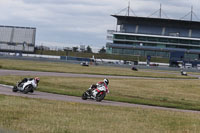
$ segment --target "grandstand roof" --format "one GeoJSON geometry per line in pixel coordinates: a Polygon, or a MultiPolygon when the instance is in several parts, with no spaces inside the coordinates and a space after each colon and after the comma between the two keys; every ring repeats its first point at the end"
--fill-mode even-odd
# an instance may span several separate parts
{"type": "Polygon", "coordinates": [[[28,27],[16,26],[12,26],[0,25],[0,27],[13,28],[17,28],[30,29],[37,29],[34,27],[28,27]]]}
{"type": "Polygon", "coordinates": [[[144,17],[130,16],[114,15],[110,15],[118,19],[117,23],[118,25],[125,24],[135,24],[139,25],[143,24],[148,25],[160,26],[167,27],[174,27],[187,28],[191,28],[200,29],[200,22],[198,21],[182,20],[173,19],[161,18],[144,17]]]}

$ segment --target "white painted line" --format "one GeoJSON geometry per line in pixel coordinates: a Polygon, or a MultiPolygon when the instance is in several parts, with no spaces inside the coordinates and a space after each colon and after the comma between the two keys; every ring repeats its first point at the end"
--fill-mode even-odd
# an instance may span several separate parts
{"type": "Polygon", "coordinates": [[[1,84],[0,85],[1,86],[9,88],[13,88],[13,86],[1,84]]]}

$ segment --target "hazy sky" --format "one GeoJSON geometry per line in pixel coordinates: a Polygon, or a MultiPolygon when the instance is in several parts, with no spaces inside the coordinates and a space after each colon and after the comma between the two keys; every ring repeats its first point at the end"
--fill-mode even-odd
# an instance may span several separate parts
{"type": "MultiPolygon", "coordinates": [[[[128,0],[65,0],[0,0],[0,25],[17,26],[37,27],[36,40],[36,45],[41,45],[41,44],[49,46],[66,47],[76,46],[83,45],[90,45],[93,49],[97,49],[102,47],[106,45],[106,41],[107,29],[115,29],[116,25],[116,19],[110,16],[111,14],[115,14],[126,8],[128,4],[128,0]]],[[[170,18],[174,18],[179,19],[185,15],[190,12],[192,4],[195,13],[200,19],[200,12],[198,9],[200,6],[200,0],[131,0],[131,7],[137,16],[149,16],[154,12],[159,9],[160,3],[162,4],[162,8],[165,13],[170,18]]],[[[122,11],[121,15],[125,15],[127,13],[122,11]]],[[[158,16],[158,14],[155,14],[154,17],[158,16]]],[[[189,19],[189,16],[185,18],[185,19],[189,19]]]]}

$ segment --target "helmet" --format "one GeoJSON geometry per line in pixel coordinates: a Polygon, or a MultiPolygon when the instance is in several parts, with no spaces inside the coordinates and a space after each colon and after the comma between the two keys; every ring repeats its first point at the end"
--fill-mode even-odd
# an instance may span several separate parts
{"type": "Polygon", "coordinates": [[[40,80],[39,77],[35,77],[34,80],[35,78],[36,83],[39,83],[40,80]]]}
{"type": "Polygon", "coordinates": [[[108,79],[104,79],[104,83],[108,85],[109,84],[109,80],[108,79]]]}

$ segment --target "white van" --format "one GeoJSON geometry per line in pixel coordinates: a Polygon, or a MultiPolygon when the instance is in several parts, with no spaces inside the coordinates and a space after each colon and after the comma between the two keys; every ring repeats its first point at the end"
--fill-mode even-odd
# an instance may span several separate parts
{"type": "Polygon", "coordinates": [[[190,63],[185,63],[185,68],[188,68],[186,69],[191,68],[192,68],[192,64],[190,63]]]}
{"type": "Polygon", "coordinates": [[[197,69],[200,70],[200,64],[197,64],[197,69]]]}

